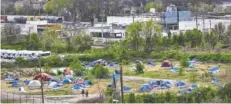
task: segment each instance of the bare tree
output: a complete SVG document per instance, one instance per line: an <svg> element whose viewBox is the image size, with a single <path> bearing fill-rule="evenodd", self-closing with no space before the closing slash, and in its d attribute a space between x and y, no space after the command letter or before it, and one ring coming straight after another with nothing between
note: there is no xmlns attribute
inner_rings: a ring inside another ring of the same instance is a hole
<svg viewBox="0 0 231 104"><path fill-rule="evenodd" d="M1 39L2 43L10 43L10 44L14 43L17 39L17 38L21 31L20 27L19 27L14 23L8 23L6 24L1 24L3 25L1 33Z"/></svg>

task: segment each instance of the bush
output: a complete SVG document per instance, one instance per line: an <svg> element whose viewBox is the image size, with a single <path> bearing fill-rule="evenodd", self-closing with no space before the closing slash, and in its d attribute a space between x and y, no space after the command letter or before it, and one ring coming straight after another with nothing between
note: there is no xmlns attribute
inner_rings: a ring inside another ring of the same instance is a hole
<svg viewBox="0 0 231 104"><path fill-rule="evenodd" d="M185 70L181 67L180 66L179 70L178 74L179 72L179 76L182 76L184 71Z"/></svg>
<svg viewBox="0 0 231 104"><path fill-rule="evenodd" d="M96 65L95 65L92 71L92 74L97 78L105 78L109 77L109 70L108 69L103 67L102 65L98 64Z"/></svg>
<svg viewBox="0 0 231 104"><path fill-rule="evenodd" d="M136 72L139 73L144 73L143 68L144 70L144 65L142 63L138 62L136 65Z"/></svg>
<svg viewBox="0 0 231 104"><path fill-rule="evenodd" d="M75 74L75 75L80 76L82 76L85 69L84 68L81 64L81 62L77 59L70 64L70 68L72 69Z"/></svg>
<svg viewBox="0 0 231 104"><path fill-rule="evenodd" d="M180 61L180 65L183 67L188 67L189 66L188 57L186 56L184 57L182 57Z"/></svg>
<svg viewBox="0 0 231 104"><path fill-rule="evenodd" d="M17 57L19 58L16 58L15 64L19 65L20 66L26 66L28 64L28 60L25 59L21 57Z"/></svg>

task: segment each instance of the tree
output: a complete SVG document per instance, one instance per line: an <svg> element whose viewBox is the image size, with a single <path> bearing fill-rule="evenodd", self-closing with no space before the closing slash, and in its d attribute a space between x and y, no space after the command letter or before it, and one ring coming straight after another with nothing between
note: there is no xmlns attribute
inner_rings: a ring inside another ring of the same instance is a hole
<svg viewBox="0 0 231 104"><path fill-rule="evenodd" d="M73 48L80 52L82 52L86 50L89 50L90 49L92 44L93 44L92 39L92 37L90 35L86 34L81 34L83 35L78 35L74 36L71 40L71 43L72 47L75 47Z"/></svg>
<svg viewBox="0 0 231 104"><path fill-rule="evenodd" d="M92 70L92 74L97 78L105 78L109 76L109 70L108 69L103 67L102 65L98 64L97 65L96 64Z"/></svg>
<svg viewBox="0 0 231 104"><path fill-rule="evenodd" d="M188 67L189 66L188 57L186 56L184 57L182 57L180 61L180 65L183 67Z"/></svg>
<svg viewBox="0 0 231 104"><path fill-rule="evenodd" d="M20 57L16 58L16 59L15 63L20 66L23 66L28 64L28 60L25 59L21 57Z"/></svg>
<svg viewBox="0 0 231 104"><path fill-rule="evenodd" d="M228 27L228 28L226 32L226 37L225 35L226 39L225 37L225 42L227 45L227 46L231 47L231 23Z"/></svg>
<svg viewBox="0 0 231 104"><path fill-rule="evenodd" d="M179 76L182 76L184 71L183 67L180 67L179 70Z"/></svg>
<svg viewBox="0 0 231 104"><path fill-rule="evenodd" d="M144 70L144 66L141 62L137 62L136 67L136 72L139 73L144 73L143 68Z"/></svg>
<svg viewBox="0 0 231 104"><path fill-rule="evenodd" d="M16 14L21 14L22 10L22 6L21 6L18 4L15 5Z"/></svg>
<svg viewBox="0 0 231 104"><path fill-rule="evenodd" d="M50 70L51 72L51 68L48 63L45 63L44 66L44 72L47 73L51 73Z"/></svg>
<svg viewBox="0 0 231 104"><path fill-rule="evenodd" d="M75 60L70 64L70 68L72 69L75 74L75 75L79 76L83 75L84 70L85 70L83 66L82 66L80 61L77 59Z"/></svg>
<svg viewBox="0 0 231 104"><path fill-rule="evenodd" d="M219 94L219 96L222 100L225 100L230 103L231 102L231 99L230 98L231 98L231 93L230 92L231 92L231 83L227 83L227 84L225 84L225 86L220 89L219 89L218 94ZM227 101L227 98L229 99L229 101ZM227 97L227 98L226 97Z"/></svg>
<svg viewBox="0 0 231 104"><path fill-rule="evenodd" d="M128 94L125 98L125 101L128 103L136 103L135 98L135 94L133 93Z"/></svg>
<svg viewBox="0 0 231 104"><path fill-rule="evenodd" d="M4 25L2 30L1 31L1 42L4 43L9 44L13 44L17 42L19 40L17 38L21 31L21 30L16 24L12 23L9 23Z"/></svg>
<svg viewBox="0 0 231 104"><path fill-rule="evenodd" d="M197 79L197 75L195 71L191 71L193 72L190 72L190 80L192 81L196 81Z"/></svg>
<svg viewBox="0 0 231 104"><path fill-rule="evenodd" d="M28 46L28 49L33 50L38 50L41 46L41 44L40 39L36 33L32 33L31 35L30 33L30 38L28 44L27 48Z"/></svg>
<svg viewBox="0 0 231 104"><path fill-rule="evenodd" d="M225 27L222 23L219 23L215 25L214 31L215 31L217 35L217 39L220 41L222 41L224 37Z"/></svg>
<svg viewBox="0 0 231 104"><path fill-rule="evenodd" d="M156 11L159 12L163 9L163 7L162 3L158 2L150 2L146 4L144 8L145 13L146 12L149 12L151 8L155 8Z"/></svg>

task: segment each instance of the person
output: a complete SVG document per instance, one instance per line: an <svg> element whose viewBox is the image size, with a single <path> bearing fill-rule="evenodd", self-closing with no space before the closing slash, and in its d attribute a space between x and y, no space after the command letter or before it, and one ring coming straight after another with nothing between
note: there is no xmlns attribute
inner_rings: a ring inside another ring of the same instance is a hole
<svg viewBox="0 0 231 104"><path fill-rule="evenodd" d="M86 94L85 92L86 95L86 99L88 96L88 90L86 90Z"/></svg>
<svg viewBox="0 0 231 104"><path fill-rule="evenodd" d="M84 97L84 93L85 95L84 90L83 88L81 92L82 96L83 97Z"/></svg>

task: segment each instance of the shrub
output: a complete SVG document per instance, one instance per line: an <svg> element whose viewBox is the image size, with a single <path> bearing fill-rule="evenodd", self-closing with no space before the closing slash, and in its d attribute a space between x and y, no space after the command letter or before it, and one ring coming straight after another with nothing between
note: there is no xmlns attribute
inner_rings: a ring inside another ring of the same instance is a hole
<svg viewBox="0 0 231 104"><path fill-rule="evenodd" d="M139 73L144 73L143 68L144 70L144 65L142 63L138 62L136 65L136 72Z"/></svg>
<svg viewBox="0 0 231 104"><path fill-rule="evenodd" d="M181 67L180 66L179 70L178 74L179 72L179 76L182 76L183 74L184 69Z"/></svg>
<svg viewBox="0 0 231 104"><path fill-rule="evenodd" d="M85 70L83 66L82 66L80 61L77 59L70 64L70 68L72 69L75 74L75 75L79 76L83 75L84 70Z"/></svg>
<svg viewBox="0 0 231 104"><path fill-rule="evenodd" d="M188 67L189 66L188 57L186 56L184 57L182 57L180 61L180 65L183 67Z"/></svg>
<svg viewBox="0 0 231 104"><path fill-rule="evenodd" d="M102 65L98 64L96 65L95 65L92 71L92 74L97 78L104 78L109 77L109 70L108 69L103 67Z"/></svg>
<svg viewBox="0 0 231 104"><path fill-rule="evenodd" d="M28 64L28 60L25 59L21 57L19 57L15 59L17 60L14 62L20 66L26 66Z"/></svg>

